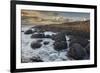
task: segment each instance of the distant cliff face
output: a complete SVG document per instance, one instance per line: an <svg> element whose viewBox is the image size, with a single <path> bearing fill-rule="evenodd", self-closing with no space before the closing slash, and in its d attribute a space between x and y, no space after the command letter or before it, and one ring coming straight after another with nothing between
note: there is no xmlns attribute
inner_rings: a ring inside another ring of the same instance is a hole
<svg viewBox="0 0 100 73"><path fill-rule="evenodd" d="M62 31L67 32L65 31L69 32L67 31L71 32L69 31L74 32L78 32L76 33L81 32L91 33L90 32L90 21L89 20L87 21L80 21L70 22L59 24L45 25L40 25L36 26L37 28L47 31L51 31L52 29L53 32L57 32L61 31L64 32Z"/></svg>
<svg viewBox="0 0 100 73"><path fill-rule="evenodd" d="M73 30L83 31L86 32L90 32L90 20L86 20L88 21L77 21L73 22L63 23L62 26L63 27Z"/></svg>

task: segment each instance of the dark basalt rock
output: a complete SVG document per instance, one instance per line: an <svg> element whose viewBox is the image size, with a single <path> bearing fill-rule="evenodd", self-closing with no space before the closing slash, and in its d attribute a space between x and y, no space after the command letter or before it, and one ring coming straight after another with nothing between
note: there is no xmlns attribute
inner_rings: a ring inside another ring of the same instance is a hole
<svg viewBox="0 0 100 73"><path fill-rule="evenodd" d="M30 29L26 31L25 30L24 34L32 34L34 32Z"/></svg>
<svg viewBox="0 0 100 73"><path fill-rule="evenodd" d="M76 37L72 36L74 37L70 39L70 44L69 45L70 47L73 43L77 43L81 44L82 47L87 47L85 46L89 43L88 39L83 38L79 37Z"/></svg>
<svg viewBox="0 0 100 73"><path fill-rule="evenodd" d="M68 52L68 56L76 60L81 60L86 59L87 55L87 53L85 49L79 44L77 43L75 43L71 45L69 51Z"/></svg>
<svg viewBox="0 0 100 73"><path fill-rule="evenodd" d="M21 32L24 32L22 29Z"/></svg>
<svg viewBox="0 0 100 73"><path fill-rule="evenodd" d="M41 43L37 42L32 42L30 46L31 46L32 49L36 49L41 47L43 45Z"/></svg>
<svg viewBox="0 0 100 73"><path fill-rule="evenodd" d="M47 45L50 43L47 41L46 41L42 44Z"/></svg>
<svg viewBox="0 0 100 73"><path fill-rule="evenodd" d="M37 40L37 42L42 42L44 40L39 39L41 40Z"/></svg>
<svg viewBox="0 0 100 73"><path fill-rule="evenodd" d="M36 34L32 34L31 38L45 38L45 35L42 33L38 33Z"/></svg>
<svg viewBox="0 0 100 73"><path fill-rule="evenodd" d="M90 42L85 48L88 54L89 56L90 54Z"/></svg>
<svg viewBox="0 0 100 73"><path fill-rule="evenodd" d="M67 46L65 34L64 34L60 32L60 33L57 34L52 36L52 40L55 40L54 44L52 45L54 45L54 49L57 51L60 51L64 49L67 49Z"/></svg>
<svg viewBox="0 0 100 73"><path fill-rule="evenodd" d="M33 62L43 62L43 60L39 57L33 57L29 59Z"/></svg>
<svg viewBox="0 0 100 73"><path fill-rule="evenodd" d="M55 50L58 51L60 51L64 49L67 49L67 43L64 41L59 41L61 42L55 41L53 45Z"/></svg>
<svg viewBox="0 0 100 73"><path fill-rule="evenodd" d="M66 38L64 34L60 33L57 34L52 36L52 40L59 41L66 41Z"/></svg>
<svg viewBox="0 0 100 73"><path fill-rule="evenodd" d="M44 30L37 29L39 30L36 32L40 33L44 33L46 31Z"/></svg>
<svg viewBox="0 0 100 73"><path fill-rule="evenodd" d="M52 38L52 36L50 35L45 35L45 38Z"/></svg>

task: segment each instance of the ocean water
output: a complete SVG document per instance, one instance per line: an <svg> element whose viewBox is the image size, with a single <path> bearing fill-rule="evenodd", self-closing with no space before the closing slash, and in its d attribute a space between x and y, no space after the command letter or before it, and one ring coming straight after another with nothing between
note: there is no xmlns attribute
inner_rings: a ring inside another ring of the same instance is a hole
<svg viewBox="0 0 100 73"><path fill-rule="evenodd" d="M67 51L68 50L64 50L60 52L60 55L58 51L54 50L54 45L53 47L54 40L53 40L49 38L30 38L32 34L27 34L29 35L24 34L24 32L21 32L21 36L22 34L21 39L22 43L21 52L21 59L26 61L27 62L32 62L30 59L33 57L40 57L44 62L59 61L64 61L69 60L67 56L66 57ZM42 46L40 48L36 49L32 49L30 45L33 41L36 42L38 40L44 40L41 42ZM34 26L22 26L22 31L25 31L31 28L32 27ZM50 31L48 32L44 32L45 36L46 35L50 34L49 35L57 34L55 33ZM49 43L48 45L45 45L42 43L46 41L50 42ZM66 36L66 40L70 39L68 38L70 37ZM70 43L68 41L65 42ZM31 29L34 30L34 28Z"/></svg>

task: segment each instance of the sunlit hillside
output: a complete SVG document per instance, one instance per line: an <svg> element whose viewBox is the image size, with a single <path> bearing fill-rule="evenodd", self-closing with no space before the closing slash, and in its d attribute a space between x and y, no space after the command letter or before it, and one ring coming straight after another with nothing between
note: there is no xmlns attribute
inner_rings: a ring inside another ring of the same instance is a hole
<svg viewBox="0 0 100 73"><path fill-rule="evenodd" d="M22 10L21 14L22 22L22 23L27 24L36 24L34 25L42 24L40 25L44 24L42 25L47 24L59 24L72 21L72 19L70 18L64 17L55 13L51 12L44 12L38 11L26 10Z"/></svg>

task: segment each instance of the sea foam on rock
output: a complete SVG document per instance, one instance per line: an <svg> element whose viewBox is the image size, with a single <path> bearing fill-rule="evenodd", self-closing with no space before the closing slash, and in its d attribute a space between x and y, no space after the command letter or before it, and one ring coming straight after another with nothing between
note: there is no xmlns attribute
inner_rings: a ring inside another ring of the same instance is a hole
<svg viewBox="0 0 100 73"><path fill-rule="evenodd" d="M29 59L33 62L43 62L43 60L38 56L39 57L33 57Z"/></svg>

